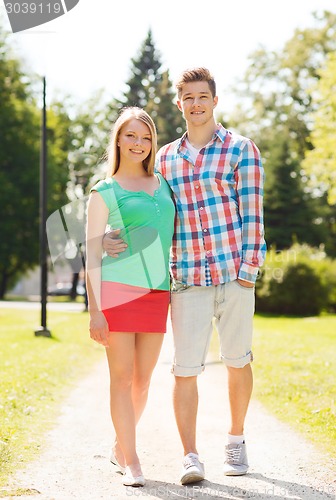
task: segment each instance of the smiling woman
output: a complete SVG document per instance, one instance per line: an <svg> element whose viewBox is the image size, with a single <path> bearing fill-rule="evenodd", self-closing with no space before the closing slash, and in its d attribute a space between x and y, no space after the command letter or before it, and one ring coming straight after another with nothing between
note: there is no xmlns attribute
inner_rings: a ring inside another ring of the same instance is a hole
<svg viewBox="0 0 336 500"><path fill-rule="evenodd" d="M87 241L87 276L91 338L106 347L107 358L110 372L110 390L111 414L116 434L116 438L111 458L117 472L123 472L123 484L127 486L143 486L145 482L136 449L135 428L145 407L152 373L157 362L166 328L170 294L169 254L174 228L175 207L169 186L160 174L154 175L157 136L154 122L144 110L132 106L122 111L114 126L108 149L109 176L92 187L88 206ZM102 242L107 225L119 230L128 248L115 257L103 255Z"/></svg>

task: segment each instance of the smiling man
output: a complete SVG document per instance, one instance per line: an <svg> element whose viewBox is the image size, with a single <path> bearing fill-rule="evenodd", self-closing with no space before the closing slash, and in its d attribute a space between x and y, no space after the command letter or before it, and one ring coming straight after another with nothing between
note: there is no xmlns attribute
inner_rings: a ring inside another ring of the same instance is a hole
<svg viewBox="0 0 336 500"><path fill-rule="evenodd" d="M174 194L177 212L171 257L171 270L173 278L171 311L175 351L172 371L175 375L174 406L176 420L184 451L184 456L181 483L185 484L205 479L204 464L199 460L196 444L196 423L198 400L197 377L204 369L214 318L219 336L221 349L220 355L228 370L228 388L231 416L225 452L224 475L241 475L247 473L248 465L244 433L244 423L252 391L253 380L251 367L252 355L252 326L255 296L254 285L259 268L263 262L266 249L263 222L263 171L259 150L250 139L233 133L216 123L213 113L218 101L215 79L206 68L194 68L183 72L176 86L178 94L177 105L186 120L187 131L181 138L161 148L157 155L156 168L166 179ZM219 380L219 398L222 393Z"/></svg>

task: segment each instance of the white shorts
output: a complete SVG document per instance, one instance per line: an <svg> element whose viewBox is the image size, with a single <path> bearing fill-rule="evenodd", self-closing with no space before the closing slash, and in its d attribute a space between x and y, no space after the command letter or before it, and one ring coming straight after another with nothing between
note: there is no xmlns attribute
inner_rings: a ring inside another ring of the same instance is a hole
<svg viewBox="0 0 336 500"><path fill-rule="evenodd" d="M213 286L189 286L178 282L174 284L171 296L171 313L175 352L172 373L177 376L185 377L198 375L204 370L206 357L208 352L213 326L217 329L220 342L220 357L227 366L241 368L251 362L253 358L251 349L252 345L253 318L255 307L255 287L244 287L236 280L224 284Z"/></svg>

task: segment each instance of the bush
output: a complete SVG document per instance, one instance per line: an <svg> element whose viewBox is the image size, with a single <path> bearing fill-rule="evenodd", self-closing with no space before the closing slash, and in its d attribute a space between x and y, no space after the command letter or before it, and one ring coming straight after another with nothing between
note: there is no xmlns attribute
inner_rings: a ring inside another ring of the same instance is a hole
<svg viewBox="0 0 336 500"><path fill-rule="evenodd" d="M323 250L310 248L306 245L295 245L287 250L279 252L271 249L267 255L266 262L256 286L256 307L258 312L269 312L279 314L297 315L304 316L318 315L324 310L331 312L335 311L336 301L336 262L326 258Z"/></svg>

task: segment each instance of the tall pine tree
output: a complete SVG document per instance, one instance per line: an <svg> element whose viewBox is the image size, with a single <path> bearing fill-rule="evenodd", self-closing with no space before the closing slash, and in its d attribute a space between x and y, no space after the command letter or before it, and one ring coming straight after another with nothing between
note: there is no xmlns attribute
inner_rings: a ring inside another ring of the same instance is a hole
<svg viewBox="0 0 336 500"><path fill-rule="evenodd" d="M174 102L175 95L169 76L168 70L162 73L162 79L158 88L158 94L153 100L148 103L147 109L150 115L152 116L156 123L158 134L158 145L159 147L179 137L185 129L185 122L181 113Z"/></svg>
<svg viewBox="0 0 336 500"><path fill-rule="evenodd" d="M273 245L279 250L290 247L295 241L304 242L313 245L318 241L322 241L327 236L323 232L324 227L313 222L316 211L313 200L305 193L298 162L291 154L290 148L286 137L279 134L270 146L272 153L271 159L272 165L270 169L267 168L267 159L265 166L267 172L265 186L265 217L266 239L269 247Z"/></svg>
<svg viewBox="0 0 336 500"><path fill-rule="evenodd" d="M149 29L146 38L142 43L139 52L136 57L131 59L130 77L126 84L128 89L120 100L115 100L110 107L120 109L126 106L138 106L144 108L154 120L157 126L158 132L158 144L160 146L177 138L185 127L183 118L174 101L175 94L170 80L168 71L163 70L159 53L156 49L154 43L151 29Z"/></svg>

